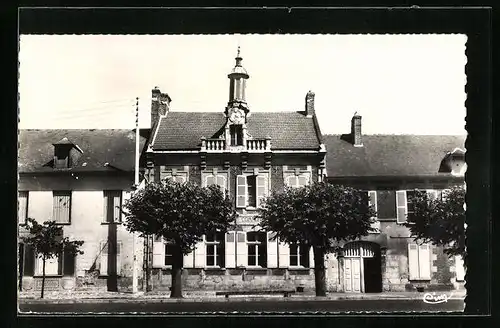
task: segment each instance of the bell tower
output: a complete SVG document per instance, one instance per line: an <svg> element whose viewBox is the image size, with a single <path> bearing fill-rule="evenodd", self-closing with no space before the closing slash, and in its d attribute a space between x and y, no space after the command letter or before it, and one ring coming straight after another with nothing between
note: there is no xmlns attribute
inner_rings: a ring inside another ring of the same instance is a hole
<svg viewBox="0 0 500 328"><path fill-rule="evenodd" d="M237 56L235 59L236 63L234 67L228 75L230 81L229 90L229 100L226 109L225 113L228 118L231 116L232 112L236 112L236 108L244 111L239 113L244 115L245 117L249 110L246 100L245 90L246 88L246 81L249 77L248 73L242 65L242 58L240 55L240 47L238 47Z"/></svg>

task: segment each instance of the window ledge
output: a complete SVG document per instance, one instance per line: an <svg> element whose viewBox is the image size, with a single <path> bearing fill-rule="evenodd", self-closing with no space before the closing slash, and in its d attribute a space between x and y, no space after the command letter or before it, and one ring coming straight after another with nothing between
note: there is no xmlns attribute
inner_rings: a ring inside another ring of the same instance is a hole
<svg viewBox="0 0 500 328"><path fill-rule="evenodd" d="M71 225L71 222L57 222L54 224L59 225Z"/></svg>
<svg viewBox="0 0 500 328"><path fill-rule="evenodd" d="M307 271L311 269L312 268L300 266L289 266L288 269L290 270L303 271Z"/></svg>
<svg viewBox="0 0 500 328"><path fill-rule="evenodd" d="M205 267L204 270L209 271L225 271L226 269L227 268L215 267Z"/></svg>
<svg viewBox="0 0 500 328"><path fill-rule="evenodd" d="M266 271L267 269L268 268L260 267L246 267L245 269L248 271Z"/></svg>
<svg viewBox="0 0 500 328"><path fill-rule="evenodd" d="M61 278L64 276L62 275L45 275L45 278ZM35 278L41 278L44 276L41 274L36 274L32 277Z"/></svg>
<svg viewBox="0 0 500 328"><path fill-rule="evenodd" d="M122 223L121 221L118 221L114 222L101 222L101 225L110 225L114 224L121 225Z"/></svg>

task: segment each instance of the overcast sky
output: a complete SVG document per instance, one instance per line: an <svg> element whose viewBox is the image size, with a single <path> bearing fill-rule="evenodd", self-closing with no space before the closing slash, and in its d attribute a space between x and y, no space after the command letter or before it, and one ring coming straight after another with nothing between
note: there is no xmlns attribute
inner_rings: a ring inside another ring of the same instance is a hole
<svg viewBox="0 0 500 328"><path fill-rule="evenodd" d="M250 111L288 111L303 110L306 92L311 89L316 95L316 110L323 133L349 133L351 117L356 111L363 116L363 134L465 134L465 43L466 35L243 35L193 36L95 35L82 36L72 35L23 35L20 39L20 51L19 58L20 128L133 128L135 123L135 97L140 97L140 126L149 127L151 90L155 85L171 96L173 111L223 111L228 101L229 82L227 75L233 67L237 48L240 44L243 64L250 76L246 92Z"/></svg>

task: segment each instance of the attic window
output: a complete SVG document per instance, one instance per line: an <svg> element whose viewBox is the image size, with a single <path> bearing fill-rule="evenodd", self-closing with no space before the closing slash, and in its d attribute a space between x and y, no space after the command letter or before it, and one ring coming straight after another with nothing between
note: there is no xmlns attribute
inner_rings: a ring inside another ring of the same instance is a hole
<svg viewBox="0 0 500 328"><path fill-rule="evenodd" d="M71 147L67 145L55 145L54 167L55 168L69 168L71 164L70 161L70 157L69 155Z"/></svg>
<svg viewBox="0 0 500 328"><path fill-rule="evenodd" d="M232 125L230 126L231 140L231 146L242 146L243 144L243 132L242 125Z"/></svg>

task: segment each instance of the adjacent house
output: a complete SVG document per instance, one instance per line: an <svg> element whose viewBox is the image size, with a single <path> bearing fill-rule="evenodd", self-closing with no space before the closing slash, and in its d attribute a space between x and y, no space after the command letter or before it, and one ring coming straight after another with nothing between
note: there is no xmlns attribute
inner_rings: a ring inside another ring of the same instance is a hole
<svg viewBox="0 0 500 328"><path fill-rule="evenodd" d="M337 261L330 263L327 275L331 289L358 292L396 291L413 290L418 286L428 290L463 287L464 275L463 263L460 257L448 258L441 247L416 242L410 237L409 229L402 225L411 219L412 207L412 200L417 190L425 191L432 197L441 197L442 191L452 185L464 185L464 173L466 169L464 144L466 136L444 135L363 135L361 131L361 116L356 114L352 119L350 133L339 135L324 135L324 141L327 151L327 182L352 186L366 191L377 212L377 226L378 232L370 234L361 240L346 244Z"/></svg>
<svg viewBox="0 0 500 328"><path fill-rule="evenodd" d="M19 176L18 188L19 192L19 236L27 234L24 224L27 217L43 222L47 220L54 220L63 227L63 236L73 240L84 240L82 248L85 254L74 257L64 253L46 263L46 290L67 290L93 288L104 290L116 290L127 288L131 283L132 245L132 235L126 231L122 221L121 205L130 195L134 181L135 132L131 130L90 130L73 129L69 130L20 130L18 166ZM19 251L19 288L24 291L40 290L41 286L42 265L41 260L29 245L24 245L20 238ZM143 138L140 141L142 148L147 140Z"/></svg>

